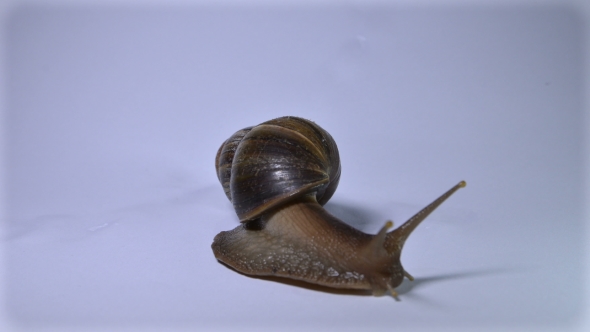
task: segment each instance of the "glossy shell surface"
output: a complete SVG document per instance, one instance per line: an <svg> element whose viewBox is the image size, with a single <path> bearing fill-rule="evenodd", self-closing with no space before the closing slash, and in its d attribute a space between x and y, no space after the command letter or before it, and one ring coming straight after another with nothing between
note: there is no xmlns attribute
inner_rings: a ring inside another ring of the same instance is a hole
<svg viewBox="0 0 590 332"><path fill-rule="evenodd" d="M218 150L215 163L218 177L228 198L233 204L239 218L242 222L257 218L266 211L303 195L310 194L315 196L317 201L323 205L328 201L336 189L340 176L341 169L337 146L329 133L311 121L296 117L283 117L268 121L253 127L248 127L238 131L223 143Z"/></svg>

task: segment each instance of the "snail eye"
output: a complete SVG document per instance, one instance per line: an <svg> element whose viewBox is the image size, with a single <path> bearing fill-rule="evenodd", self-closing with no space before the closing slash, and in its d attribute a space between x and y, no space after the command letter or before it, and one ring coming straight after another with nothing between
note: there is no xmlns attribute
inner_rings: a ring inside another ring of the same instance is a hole
<svg viewBox="0 0 590 332"><path fill-rule="evenodd" d="M376 236L364 233L350 226L328 213L323 206L334 194L340 178L340 160L337 146L331 135L315 123L298 117L282 117L240 130L225 141L218 150L215 161L218 178L228 198L232 203L242 224L232 230L219 233L214 239L212 246L215 258L244 274L263 276L275 276L300 280L313 284L335 288L372 291L373 295L381 295L387 292L396 297L395 287L399 286L404 278L414 279L403 267L400 261L401 250L410 233L435 209L460 188L465 187L465 182L461 181L392 232L393 223L388 220Z"/></svg>

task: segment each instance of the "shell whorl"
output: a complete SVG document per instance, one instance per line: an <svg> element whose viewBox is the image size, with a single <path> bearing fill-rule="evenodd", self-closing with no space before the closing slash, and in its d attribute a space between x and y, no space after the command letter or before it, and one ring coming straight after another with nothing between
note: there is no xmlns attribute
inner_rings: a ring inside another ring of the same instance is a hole
<svg viewBox="0 0 590 332"><path fill-rule="evenodd" d="M223 143L217 152L216 167L218 177L228 198L232 203L240 220L244 222L257 218L266 211L303 195L315 193L317 201L323 205L330 199L338 184L341 170L338 149L331 135L313 122L297 117L283 117L268 121L253 127L248 127L238 131Z"/></svg>

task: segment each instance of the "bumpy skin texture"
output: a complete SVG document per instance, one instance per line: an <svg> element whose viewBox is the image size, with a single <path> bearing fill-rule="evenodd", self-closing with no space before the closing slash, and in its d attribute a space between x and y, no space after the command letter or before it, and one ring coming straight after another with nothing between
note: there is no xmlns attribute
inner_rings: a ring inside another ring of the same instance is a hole
<svg viewBox="0 0 590 332"><path fill-rule="evenodd" d="M402 267L400 257L403 245L409 235L428 215L457 190L466 184L462 181L438 198L393 232L386 233L393 223L387 222L377 235L369 235L352 228L324 210L322 206L334 193L340 177L340 164L336 145L329 134L312 122L294 117L286 117L269 121L257 126L240 130L222 144L216 156L216 165L219 179L228 197L233 204L242 223L233 230L219 233L214 239L212 246L215 257L220 261L243 273L252 275L285 277L336 288L372 290L374 295L381 295L388 290L395 296L395 289L403 280L404 276L413 279Z"/></svg>
<svg viewBox="0 0 590 332"><path fill-rule="evenodd" d="M376 294L381 294L388 289L387 284L395 286L399 285L403 279L403 270L399 261L399 253L391 255L384 247L384 238L360 232L327 213L313 198L309 196L298 201L288 204L262 218L262 229L252 230L243 224L228 232L222 232L216 236L212 247L216 257L225 263L246 274L268 276L278 276L301 280L329 287L372 290Z"/></svg>

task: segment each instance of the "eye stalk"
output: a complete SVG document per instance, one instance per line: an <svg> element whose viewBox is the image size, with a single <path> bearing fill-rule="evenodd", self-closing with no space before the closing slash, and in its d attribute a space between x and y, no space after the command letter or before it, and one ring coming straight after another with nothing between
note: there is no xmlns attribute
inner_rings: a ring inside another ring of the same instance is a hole
<svg viewBox="0 0 590 332"><path fill-rule="evenodd" d="M295 117L285 117L265 122L258 126L246 128L236 133L221 146L216 157L218 176L242 223L233 230L219 233L214 239L212 248L216 258L240 272L250 275L283 277L334 288L370 290L375 295L381 295L389 291L396 298L395 287L399 286L404 278L414 279L401 265L400 258L403 245L413 230L431 213L455 192L466 185L465 181L461 181L392 232L388 232L394 225L389 220L376 235L366 234L348 225L330 214L322 207L333 194L340 178L340 163L336 144L329 134L313 122Z"/></svg>

